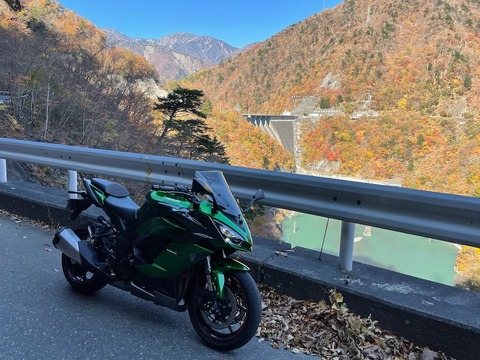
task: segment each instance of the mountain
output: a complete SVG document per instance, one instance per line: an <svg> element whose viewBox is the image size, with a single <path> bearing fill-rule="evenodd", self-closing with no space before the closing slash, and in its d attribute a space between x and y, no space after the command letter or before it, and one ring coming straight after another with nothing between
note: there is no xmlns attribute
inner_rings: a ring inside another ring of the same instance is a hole
<svg viewBox="0 0 480 360"><path fill-rule="evenodd" d="M107 45L128 49L145 57L145 59L155 67L160 77L160 81L176 80L192 74L200 70L219 63L237 52L238 48L233 47L222 41L206 36L200 36L184 33L177 33L158 39L141 39L137 38L133 39L113 29L103 29L107 37Z"/></svg>
<svg viewBox="0 0 480 360"><path fill-rule="evenodd" d="M478 24L480 20L480 5L478 0L403 0L348 0L332 9L326 10L287 28L266 41L235 57L224 61L220 66L200 72L189 80L192 85L200 87L211 96L213 102L225 102L232 106L238 105L244 111L253 112L276 113L294 109L297 98L311 95L324 97L330 105L340 106L349 111L368 95L372 94L372 106L379 110L392 109L400 101L407 101L407 108L430 114L448 113L455 103L466 101L466 112L477 111L479 103L479 84L476 78L480 55Z"/></svg>
<svg viewBox="0 0 480 360"><path fill-rule="evenodd" d="M161 38L156 41L159 45L167 47L177 52L195 57L212 65L220 64L220 62L236 53L239 49L220 40L207 36L199 36L187 33L175 33Z"/></svg>
<svg viewBox="0 0 480 360"><path fill-rule="evenodd" d="M279 114L287 111L307 116L298 123L297 142L300 153L297 165L309 171L329 169L337 174L370 179L399 179L404 186L429 190L469 195L480 194L480 74L480 0L347 0L332 9L323 11L285 29L269 39L214 67L203 70L181 81L183 85L203 90L215 109L238 108L240 113L261 114ZM308 117L313 107L319 114L328 108L333 116ZM311 106L301 111L297 109L309 102Z"/></svg>

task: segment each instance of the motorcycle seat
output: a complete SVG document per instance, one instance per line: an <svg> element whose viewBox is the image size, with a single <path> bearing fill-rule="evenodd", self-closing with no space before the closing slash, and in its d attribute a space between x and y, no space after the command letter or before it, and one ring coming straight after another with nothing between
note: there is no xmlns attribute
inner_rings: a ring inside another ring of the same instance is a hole
<svg viewBox="0 0 480 360"><path fill-rule="evenodd" d="M140 207L129 197L121 197L121 198L113 196L108 196L104 202L104 206L118 215L128 224L132 223L136 220L137 212Z"/></svg>
<svg viewBox="0 0 480 360"><path fill-rule="evenodd" d="M91 181L92 184L106 194L107 196L104 201L104 206L118 215L127 223L131 223L135 221L138 209L140 208L129 196L129 192L123 185L103 179L97 178L93 178Z"/></svg>
<svg viewBox="0 0 480 360"><path fill-rule="evenodd" d="M120 198L129 196L129 193L127 189L122 185L114 182L110 182L110 181L98 178L93 178L91 181L92 184L99 189L105 193L105 194Z"/></svg>

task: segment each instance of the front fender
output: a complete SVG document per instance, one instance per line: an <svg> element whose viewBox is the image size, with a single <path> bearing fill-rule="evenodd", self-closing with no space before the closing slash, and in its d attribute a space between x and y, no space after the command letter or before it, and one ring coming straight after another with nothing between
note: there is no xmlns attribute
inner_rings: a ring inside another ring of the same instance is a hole
<svg viewBox="0 0 480 360"><path fill-rule="evenodd" d="M220 299L224 299L225 274L230 271L250 271L249 267L237 260L228 258L226 258L212 265L212 271L211 275L215 290L215 295Z"/></svg>

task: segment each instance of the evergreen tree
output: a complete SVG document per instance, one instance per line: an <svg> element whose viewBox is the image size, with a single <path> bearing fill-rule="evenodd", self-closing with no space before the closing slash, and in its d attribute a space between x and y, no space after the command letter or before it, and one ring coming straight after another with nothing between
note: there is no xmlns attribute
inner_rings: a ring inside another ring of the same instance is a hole
<svg viewBox="0 0 480 360"><path fill-rule="evenodd" d="M204 93L200 90L177 87L165 97L159 97L153 109L163 114L163 121L157 130L161 132L156 139L157 143L161 144L164 150L167 155L178 156L191 159L223 163L228 163L228 159L226 155L224 146L213 136L210 135L212 131L205 121L206 115L201 111L203 104L202 98Z"/></svg>
<svg viewBox="0 0 480 360"><path fill-rule="evenodd" d="M23 8L20 2L20 0L5 0L5 1L10 8L14 11L18 12L22 10Z"/></svg>

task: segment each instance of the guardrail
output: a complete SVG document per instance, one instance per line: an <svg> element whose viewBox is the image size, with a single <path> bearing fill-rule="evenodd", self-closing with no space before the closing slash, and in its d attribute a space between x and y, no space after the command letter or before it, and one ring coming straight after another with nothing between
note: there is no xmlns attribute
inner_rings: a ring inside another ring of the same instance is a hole
<svg viewBox="0 0 480 360"><path fill-rule="evenodd" d="M165 157L62 145L0 138L0 159L8 159L72 170L155 184L178 184L189 186L196 170L222 170L235 195L241 199L250 199L256 189L263 188L266 197L261 203L271 206L336 219L343 221L340 249L339 262L342 269L351 270L353 254L353 224L363 224L480 248L480 199L471 197L431 192L326 178L254 169ZM7 181L6 161L0 161L0 181ZM70 172L76 178L77 173Z"/></svg>

